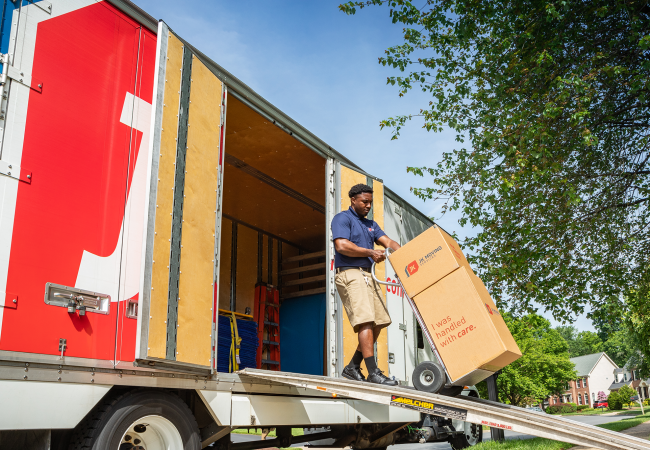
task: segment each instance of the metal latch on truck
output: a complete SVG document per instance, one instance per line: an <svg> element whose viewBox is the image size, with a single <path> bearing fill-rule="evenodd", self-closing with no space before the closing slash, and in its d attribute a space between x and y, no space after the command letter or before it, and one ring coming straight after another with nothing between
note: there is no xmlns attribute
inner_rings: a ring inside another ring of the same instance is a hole
<svg viewBox="0 0 650 450"><path fill-rule="evenodd" d="M42 92L43 82L32 80L31 74L22 69L18 69L9 63L9 54L0 54L0 62L2 65L2 74L0 77L0 85L5 86L9 78L38 92Z"/></svg>
<svg viewBox="0 0 650 450"><path fill-rule="evenodd" d="M79 316L83 316L88 312L93 312L103 314L108 314L110 309L110 296L108 295L56 284L47 282L45 294L45 303L49 305L63 307L67 308L69 314L73 314L78 311Z"/></svg>

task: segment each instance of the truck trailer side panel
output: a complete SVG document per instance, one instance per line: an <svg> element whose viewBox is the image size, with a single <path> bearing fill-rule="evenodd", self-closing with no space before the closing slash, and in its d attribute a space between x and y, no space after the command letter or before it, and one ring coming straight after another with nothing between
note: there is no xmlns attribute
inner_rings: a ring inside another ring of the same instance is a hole
<svg viewBox="0 0 650 450"><path fill-rule="evenodd" d="M109 3L62 1L56 4L50 16L36 5L23 6L20 15L14 11L15 21L25 25L17 31L14 62L42 86L34 90L12 80L9 96L14 99L7 110L8 128L3 145L3 157L32 172L28 181L2 180L16 185L15 215L7 214L13 205L10 197L3 197L3 222L12 218L11 246L2 247L2 259L8 260L5 292L17 302L3 309L0 342L0 350L61 356L60 342L64 342L63 356L110 361L111 366L116 357L116 335L119 323L122 344L131 350L117 356L122 359L132 358L135 339L135 318L118 322L118 315L127 311L122 302L138 299L138 275L129 269L140 265L142 211L129 207L143 201L133 197L132 183L137 183L140 149L147 144L148 127L142 126L148 116L147 105L151 103L152 81L156 37ZM102 299L100 308L88 307L86 315L70 314L62 302L47 303L44 298L47 282L61 286L56 294L66 295L77 290L96 292ZM19 136L21 128L18 124L24 113L24 134Z"/></svg>

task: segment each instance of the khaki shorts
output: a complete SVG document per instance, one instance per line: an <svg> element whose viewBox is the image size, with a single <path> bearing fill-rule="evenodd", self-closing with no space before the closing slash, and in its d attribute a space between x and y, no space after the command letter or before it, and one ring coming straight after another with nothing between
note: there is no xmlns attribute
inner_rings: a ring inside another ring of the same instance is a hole
<svg viewBox="0 0 650 450"><path fill-rule="evenodd" d="M383 294L379 285L373 279L369 271L362 272L360 269L349 269L337 273L335 279L337 290L344 306L350 323L353 327L355 332L358 332L359 325L366 323L372 323L374 327L384 328L391 324L391 320L386 306L382 298Z"/></svg>

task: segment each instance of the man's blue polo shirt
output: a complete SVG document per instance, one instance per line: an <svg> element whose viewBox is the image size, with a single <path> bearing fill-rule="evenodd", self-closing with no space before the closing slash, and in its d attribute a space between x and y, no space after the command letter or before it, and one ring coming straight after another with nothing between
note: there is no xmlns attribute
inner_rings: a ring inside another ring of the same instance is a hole
<svg viewBox="0 0 650 450"><path fill-rule="evenodd" d="M378 225L376 222L365 218L360 218L351 206L350 208L335 215L331 224L332 235L333 239L344 238L350 241L360 247L368 249L373 249L377 240L386 234ZM339 253L335 251L335 268L350 266L371 268L373 260L369 257L350 257Z"/></svg>

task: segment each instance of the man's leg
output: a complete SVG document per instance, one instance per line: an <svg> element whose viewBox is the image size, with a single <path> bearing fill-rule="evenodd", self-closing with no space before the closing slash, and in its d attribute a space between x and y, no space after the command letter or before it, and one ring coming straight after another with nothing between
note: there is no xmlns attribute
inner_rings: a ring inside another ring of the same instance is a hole
<svg viewBox="0 0 650 450"><path fill-rule="evenodd" d="M375 333L371 323L367 323L359 325L358 336L359 344L348 365L357 369L359 369L362 361L363 361L365 356L369 354L374 354L374 343L377 339L378 333ZM368 330L373 330L372 342L368 346ZM365 353L363 350L365 348Z"/></svg>
<svg viewBox="0 0 650 450"><path fill-rule="evenodd" d="M358 358L358 354L362 355L364 361L369 372L370 373L374 372L377 368L374 352L374 345L380 333L381 329L373 326L373 323L365 323L360 325L359 324L358 336L359 344L353 358Z"/></svg>
<svg viewBox="0 0 650 450"><path fill-rule="evenodd" d="M374 344L376 342L381 331L381 328L371 327L372 324L368 323L359 326L359 331L358 336L359 344L353 357L349 364L354 366L359 367L362 360L370 354L374 355ZM367 329L372 328L372 342L368 345L368 334ZM366 349L365 353L363 349L364 345ZM363 331L363 337L362 334L362 329Z"/></svg>

